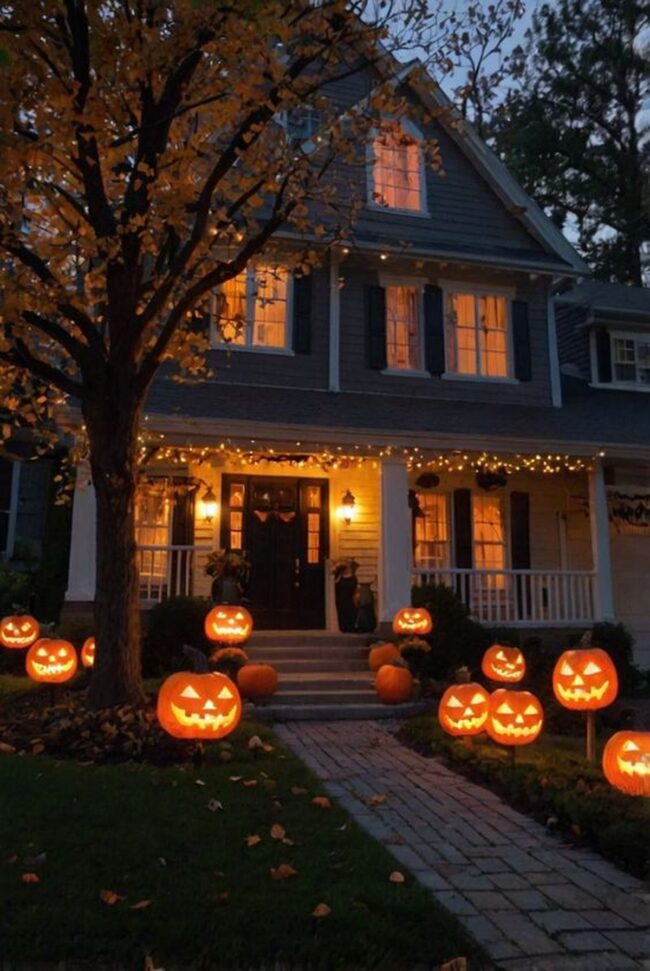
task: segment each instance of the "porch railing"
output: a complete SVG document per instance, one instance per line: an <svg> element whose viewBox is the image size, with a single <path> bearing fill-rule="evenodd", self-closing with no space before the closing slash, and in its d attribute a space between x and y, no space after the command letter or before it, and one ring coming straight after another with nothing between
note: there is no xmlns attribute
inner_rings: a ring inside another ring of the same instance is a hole
<svg viewBox="0 0 650 971"><path fill-rule="evenodd" d="M140 601L158 602L173 596L191 596L194 591L194 579L196 575L202 575L206 559L211 550L211 546L178 545L174 546L139 545L137 550L140 585Z"/></svg>
<svg viewBox="0 0 650 971"><path fill-rule="evenodd" d="M543 626L591 624L596 617L595 573L591 571L481 570L451 568L443 569L423 569L415 568L413 578L414 585L443 584L452 588L468 608L471 616L482 623L498 625Z"/></svg>

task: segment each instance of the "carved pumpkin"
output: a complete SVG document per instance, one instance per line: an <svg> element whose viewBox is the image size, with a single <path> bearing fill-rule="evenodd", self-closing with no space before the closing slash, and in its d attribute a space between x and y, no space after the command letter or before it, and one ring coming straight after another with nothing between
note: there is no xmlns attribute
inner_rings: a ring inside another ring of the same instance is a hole
<svg viewBox="0 0 650 971"><path fill-rule="evenodd" d="M64 640L43 638L36 641L30 648L26 656L26 671L30 678L35 681L53 684L66 682L73 678L77 670L78 663L77 654L72 644Z"/></svg>
<svg viewBox="0 0 650 971"><path fill-rule="evenodd" d="M246 665L239 670L237 677L238 688L243 696L251 699L269 697L276 692L278 684L278 677L276 669L270 665L250 663Z"/></svg>
<svg viewBox="0 0 650 971"><path fill-rule="evenodd" d="M537 739L542 729L544 717L542 706L538 698L529 692L504 689L497 689L491 696L486 728L490 736L500 744L517 746L529 744Z"/></svg>
<svg viewBox="0 0 650 971"><path fill-rule="evenodd" d="M440 701L438 712L439 723L447 733L454 736L477 735L485 729L488 715L490 696L483 686L477 683L472 682L460 684L454 684L445 691Z"/></svg>
<svg viewBox="0 0 650 971"><path fill-rule="evenodd" d="M371 671L378 671L380 667L400 658L400 652L396 645L388 642L376 645L369 651L368 662Z"/></svg>
<svg viewBox="0 0 650 971"><path fill-rule="evenodd" d="M393 630L396 634L405 635L413 634L424 635L431 631L433 625L430 613L423 607L406 607L400 609L396 614L393 621Z"/></svg>
<svg viewBox="0 0 650 971"><path fill-rule="evenodd" d="M553 671L553 690L558 701L565 707L572 710L596 710L610 705L616 698L618 691L618 677L613 661L605 651L599 648L569 650L563 653L558 660Z"/></svg>
<svg viewBox="0 0 650 971"><path fill-rule="evenodd" d="M30 646L40 637L40 626L37 620L29 615L13 615L3 618L0 622L0 643L7 648L14 649L22 649Z"/></svg>
<svg viewBox="0 0 650 971"><path fill-rule="evenodd" d="M481 667L484 675L491 680L505 682L518 682L524 677L526 668L525 659L519 648L515 647L493 644L484 654Z"/></svg>
<svg viewBox="0 0 650 971"><path fill-rule="evenodd" d="M650 797L650 732L621 731L616 733L608 740L603 753L603 770L606 778L611 785L630 795Z"/></svg>
<svg viewBox="0 0 650 971"><path fill-rule="evenodd" d="M383 702L389 704L398 704L408 701L411 696L413 685L413 678L408 668L391 664L385 664L377 671L375 686L377 693Z"/></svg>
<svg viewBox="0 0 650 971"><path fill-rule="evenodd" d="M84 668L91 668L94 666L95 658L95 650L96 646L95 642L95 638L91 636L85 640L80 653L81 662Z"/></svg>
<svg viewBox="0 0 650 971"><path fill-rule="evenodd" d="M175 738L210 740L220 739L231 733L239 722L242 711L241 698L236 685L225 675L220 673L198 674L190 672L179 672L168 677L160 687L157 702L157 715L162 728Z"/></svg>
<svg viewBox="0 0 650 971"><path fill-rule="evenodd" d="M205 619L205 632L207 639L233 645L243 643L250 637L253 629L253 620L249 611L244 607L237 605L220 604L211 609Z"/></svg>

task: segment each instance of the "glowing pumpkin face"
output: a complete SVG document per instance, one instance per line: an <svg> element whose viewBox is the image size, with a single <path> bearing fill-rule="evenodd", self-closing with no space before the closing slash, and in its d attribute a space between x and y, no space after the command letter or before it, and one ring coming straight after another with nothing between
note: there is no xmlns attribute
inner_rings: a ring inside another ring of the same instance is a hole
<svg viewBox="0 0 650 971"><path fill-rule="evenodd" d="M40 639L35 642L29 650L26 657L26 671L30 678L35 681L54 684L66 682L73 678L77 670L78 661L76 652L72 644L64 640L54 639Z"/></svg>
<svg viewBox="0 0 650 971"><path fill-rule="evenodd" d="M493 644L484 654L481 665L483 674L491 680L505 682L518 682L524 677L526 667L524 658L519 648Z"/></svg>
<svg viewBox="0 0 650 971"><path fill-rule="evenodd" d="M206 617L204 626L207 639L233 645L245 642L251 635L253 628L253 618L246 608L236 605L218 605L211 610Z"/></svg>
<svg viewBox="0 0 650 971"><path fill-rule="evenodd" d="M541 702L531 692L499 689L491 694L486 730L494 740L505 745L515 746L529 744L537 739L542 729L544 716Z"/></svg>
<svg viewBox="0 0 650 971"><path fill-rule="evenodd" d="M609 783L627 794L650 797L650 732L641 732L621 731L612 736L606 744L603 754L603 771Z"/></svg>
<svg viewBox="0 0 650 971"><path fill-rule="evenodd" d="M80 655L82 664L85 668L91 668L94 666L95 658L95 638L91 636L86 639L82 647Z"/></svg>
<svg viewBox="0 0 650 971"><path fill-rule="evenodd" d="M4 646L11 649L22 649L30 646L40 637L40 627L38 621L29 615L14 615L3 618L0 622L0 643Z"/></svg>
<svg viewBox="0 0 650 971"><path fill-rule="evenodd" d="M483 687L477 683L453 684L446 690L442 697L439 705L438 714L439 721L443 729L449 734L455 736L473 735L481 733L485 728L488 716L489 700L489 695Z"/></svg>
<svg viewBox="0 0 650 971"><path fill-rule="evenodd" d="M426 609L421 607L417 608L406 607L399 610L396 614L393 621L393 630L396 634L409 635L415 634L424 635L431 631L433 625L431 615Z"/></svg>
<svg viewBox="0 0 650 971"><path fill-rule="evenodd" d="M556 698L564 707L574 710L594 710L608 706L615 700L618 692L618 679L616 669L610 657L604 650L598 648L567 650L558 659L553 672L553 688Z"/></svg>
<svg viewBox="0 0 650 971"><path fill-rule="evenodd" d="M222 673L198 674L187 672L181 672L168 677L160 687L157 703L157 717L163 729L176 738L210 740L220 739L231 733L237 725L241 717L242 709L241 697L235 684Z"/></svg>

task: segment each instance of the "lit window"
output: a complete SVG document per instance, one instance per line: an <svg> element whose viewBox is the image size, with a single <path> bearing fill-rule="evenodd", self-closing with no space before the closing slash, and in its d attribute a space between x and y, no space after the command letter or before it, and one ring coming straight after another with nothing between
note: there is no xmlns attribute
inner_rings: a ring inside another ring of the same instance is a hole
<svg viewBox="0 0 650 971"><path fill-rule="evenodd" d="M612 337L614 378L615 382L639 384L650 387L650 340L629 336L629 337Z"/></svg>
<svg viewBox="0 0 650 971"><path fill-rule="evenodd" d="M503 571L506 565L506 553L502 504L500 498L486 495L474 495L473 500L473 518L474 564L476 569L482 570Z"/></svg>
<svg viewBox="0 0 650 971"><path fill-rule="evenodd" d="M422 186L422 152L420 143L415 137L402 130L395 130L385 126L374 136L372 147L372 202L385 208L412 211L420 211L424 210Z"/></svg>
<svg viewBox="0 0 650 971"><path fill-rule="evenodd" d="M443 495L426 493L416 493L420 514L414 518L415 538L414 560L417 567L428 569L443 569L449 564L448 547L449 538L448 531L448 516L447 497Z"/></svg>
<svg viewBox="0 0 650 971"><path fill-rule="evenodd" d="M286 269L270 266L259 266L250 268L225 283L216 296L215 314L218 343L232 346L286 349L288 341L287 311L289 278Z"/></svg>
<svg viewBox="0 0 650 971"><path fill-rule="evenodd" d="M403 370L419 370L421 366L420 317L421 293L419 288L410 286L387 286L385 290L386 298L386 329L387 363L388 368Z"/></svg>
<svg viewBox="0 0 650 971"><path fill-rule="evenodd" d="M167 582L168 564L168 552L166 548L170 542L171 520L171 499L166 480L140 485L136 495L135 512L135 536L138 549L138 562L140 585L140 596L144 599L158 599L162 594Z"/></svg>
<svg viewBox="0 0 650 971"><path fill-rule="evenodd" d="M505 296L459 292L450 292L447 297L446 322L447 371L452 373L490 377L507 377L509 373L508 330L508 302Z"/></svg>

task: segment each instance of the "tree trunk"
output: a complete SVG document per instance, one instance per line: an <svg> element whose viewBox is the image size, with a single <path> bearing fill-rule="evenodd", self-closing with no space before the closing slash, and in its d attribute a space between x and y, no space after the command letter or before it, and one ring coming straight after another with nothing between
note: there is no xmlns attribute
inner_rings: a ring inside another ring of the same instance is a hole
<svg viewBox="0 0 650 971"><path fill-rule="evenodd" d="M141 704L144 699L141 678L139 583L135 536L135 504L137 481L137 438L140 414L140 404L123 393L98 396L84 407L90 450L90 463L96 495L96 541L97 551L95 603L94 608L96 647L96 658L89 693L89 703L96 708L126 704Z"/></svg>

